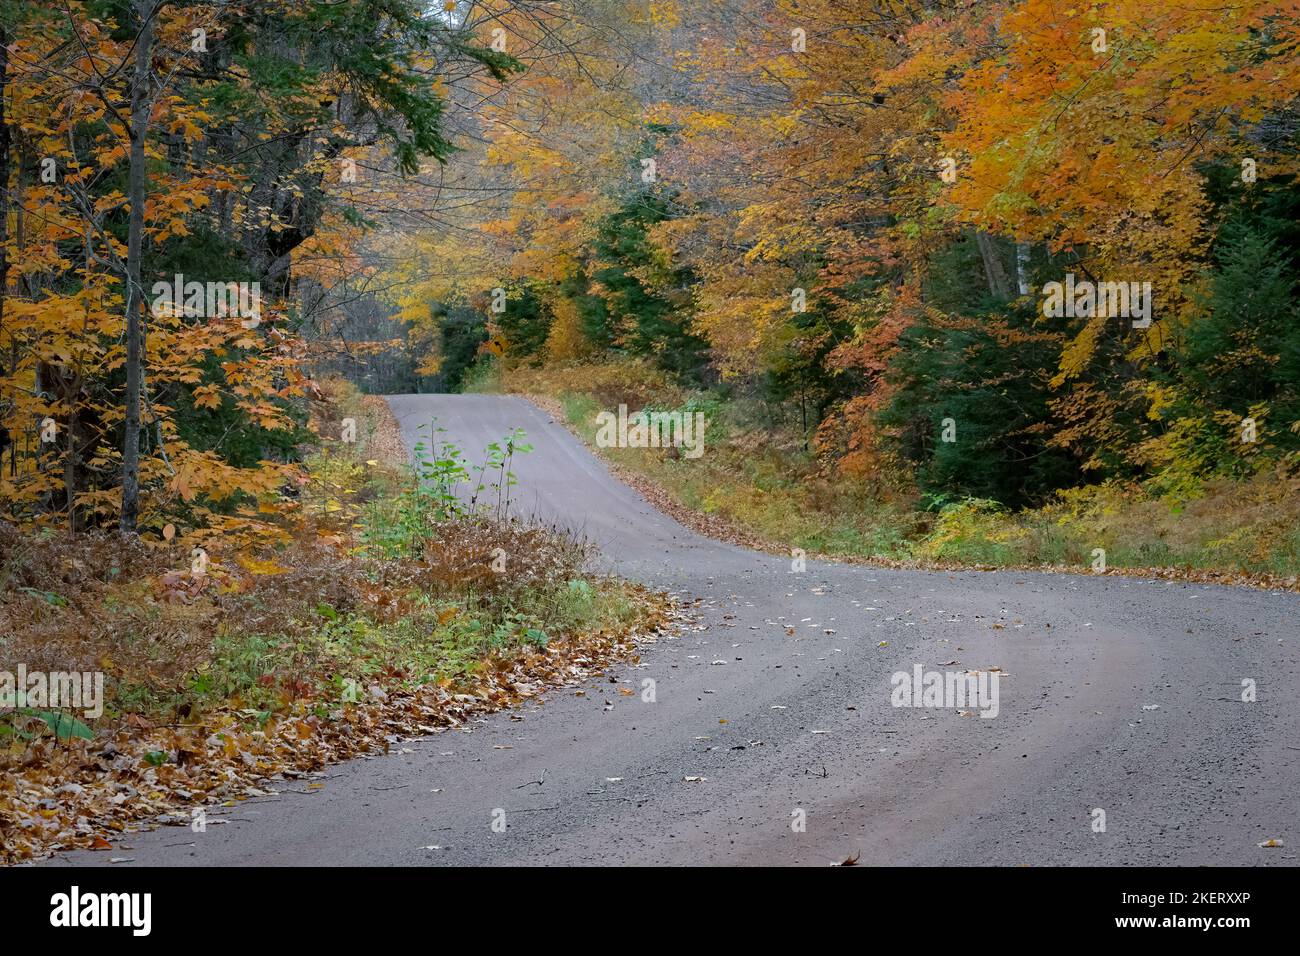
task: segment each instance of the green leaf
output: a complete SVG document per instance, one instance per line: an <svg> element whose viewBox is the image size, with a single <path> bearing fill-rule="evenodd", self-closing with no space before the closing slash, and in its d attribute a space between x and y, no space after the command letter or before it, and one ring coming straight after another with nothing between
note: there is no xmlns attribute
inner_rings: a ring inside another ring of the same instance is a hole
<svg viewBox="0 0 1300 956"><path fill-rule="evenodd" d="M29 587L23 587L18 589L31 596L41 598L51 605L60 606L68 606L68 601L60 595L54 592L43 591Z"/></svg>
<svg viewBox="0 0 1300 956"><path fill-rule="evenodd" d="M213 688L214 684L213 679L210 674L202 673L195 676L191 681L191 689L194 694L202 696L208 694Z"/></svg>
<svg viewBox="0 0 1300 956"><path fill-rule="evenodd" d="M30 713L42 720L54 733L57 739L67 741L73 736L89 740L93 738L93 733L88 726L65 713L55 711L35 710Z"/></svg>

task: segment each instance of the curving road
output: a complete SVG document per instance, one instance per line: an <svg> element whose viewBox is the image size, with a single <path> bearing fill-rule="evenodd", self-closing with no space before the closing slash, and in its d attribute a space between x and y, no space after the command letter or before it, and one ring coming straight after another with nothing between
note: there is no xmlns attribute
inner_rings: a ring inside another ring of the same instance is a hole
<svg viewBox="0 0 1300 956"><path fill-rule="evenodd" d="M232 823L196 836L167 828L132 839L136 863L169 865L826 864L859 853L861 864L1294 864L1300 837L1300 598L1292 594L1106 576L893 571L815 562L797 574L788 560L708 540L682 528L617 480L562 427L529 403L506 396L412 396L389 397L410 445L431 416L470 454L521 426L536 450L516 460L521 509L588 535L617 572L702 601L701 628L647 648L638 667L616 666L610 676L634 697L601 680L584 697L561 691L515 715L505 713L407 745L411 753L338 765L321 791L241 804ZM999 667L999 713L992 720L950 709L891 707L891 674L916 666L959 672ZM103 863L102 853L62 856L63 863ZM1241 701L1245 678L1256 681L1257 701ZM645 679L655 681L655 703L640 699ZM497 808L505 810L505 833L490 828ZM1094 809L1105 810L1105 832L1094 832ZM1267 838L1285 841L1281 849L1258 848Z"/></svg>

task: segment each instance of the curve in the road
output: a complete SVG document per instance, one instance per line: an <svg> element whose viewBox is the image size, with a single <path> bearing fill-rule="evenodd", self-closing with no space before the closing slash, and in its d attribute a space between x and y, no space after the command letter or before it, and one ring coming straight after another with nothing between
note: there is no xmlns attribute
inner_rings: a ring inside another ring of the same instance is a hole
<svg viewBox="0 0 1300 956"><path fill-rule="evenodd" d="M1014 572L921 573L812 562L799 574L787 560L702 538L664 516L610 474L565 428L522 399L497 396L390 396L409 446L428 436L419 427L433 420L470 455L520 426L535 450L516 458L516 509L587 535L618 573L703 601L700 628L646 648L639 665L613 668L609 679L638 691L628 698L602 682L587 694L557 693L512 721L506 713L408 745L411 753L338 765L321 791L241 804L236 824L211 828L191 846L175 846L174 830L139 835L131 855L139 863L166 864L826 864L860 852L862 864L1295 864L1300 814L1300 628L1296 595L1155 580ZM893 707L891 674L925 670L999 670L999 715L985 720L975 710ZM1254 703L1240 699L1247 677L1259 688ZM93 854L71 854L61 863L103 862ZM644 680L654 680L655 702L641 700ZM492 830L496 810L505 810L505 832ZM1266 839L1281 839L1283 849L1260 849Z"/></svg>

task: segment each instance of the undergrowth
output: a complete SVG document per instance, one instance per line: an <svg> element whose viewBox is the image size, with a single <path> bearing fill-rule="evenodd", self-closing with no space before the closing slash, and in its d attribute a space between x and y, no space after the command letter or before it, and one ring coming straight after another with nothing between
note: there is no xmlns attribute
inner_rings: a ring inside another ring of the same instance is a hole
<svg viewBox="0 0 1300 956"><path fill-rule="evenodd" d="M508 370L499 373L501 389L558 398L570 427L594 445L596 413L626 403L631 412L644 408L708 408L709 422L705 454L691 461L661 449L609 448L600 451L615 463L649 477L682 507L722 518L780 551L797 549L829 556L991 567L1050 565L1094 569L1102 551L1106 567L1126 569L1190 569L1296 578L1300 571L1300 478L1283 470L1239 481L1211 479L1182 482L1177 490L1114 482L1062 491L1040 507L1012 510L993 500L958 497L931 499L843 477L813 453L798 430L764 421L742 402L725 402L708 393L688 394L642 362Z"/></svg>

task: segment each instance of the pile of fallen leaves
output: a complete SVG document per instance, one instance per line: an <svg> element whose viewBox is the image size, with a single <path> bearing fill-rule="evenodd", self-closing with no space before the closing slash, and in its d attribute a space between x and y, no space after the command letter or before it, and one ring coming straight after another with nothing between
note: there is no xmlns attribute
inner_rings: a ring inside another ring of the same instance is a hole
<svg viewBox="0 0 1300 956"><path fill-rule="evenodd" d="M358 401L364 413L374 425L366 450L368 456L376 460L392 464L408 462L409 454L398 423L386 401L380 396L365 395L359 397Z"/></svg>
<svg viewBox="0 0 1300 956"><path fill-rule="evenodd" d="M258 793L267 780L299 777L351 756L386 752L398 740L457 726L472 717L536 698L546 690L583 682L673 626L668 610L659 597L641 591L642 623L635 633L608 630L557 637L543 647L523 647L487 657L482 667L463 681L394 688L381 678L362 690L358 702L341 704L323 716L305 700L259 721L255 713L232 706L215 710L190 723L156 725L141 716L129 717L115 732L98 734L93 740L43 738L0 755L0 860L11 864L67 848L111 849L120 835L150 823L190 824L194 809L230 803Z"/></svg>

